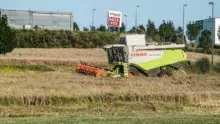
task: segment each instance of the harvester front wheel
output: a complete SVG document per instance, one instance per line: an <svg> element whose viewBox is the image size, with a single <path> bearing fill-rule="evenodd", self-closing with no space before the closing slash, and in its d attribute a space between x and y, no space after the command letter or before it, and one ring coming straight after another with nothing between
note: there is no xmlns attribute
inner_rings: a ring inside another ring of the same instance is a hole
<svg viewBox="0 0 220 124"><path fill-rule="evenodd" d="M130 67L129 69L129 73L131 77L138 77L139 75L139 71L134 67Z"/></svg>

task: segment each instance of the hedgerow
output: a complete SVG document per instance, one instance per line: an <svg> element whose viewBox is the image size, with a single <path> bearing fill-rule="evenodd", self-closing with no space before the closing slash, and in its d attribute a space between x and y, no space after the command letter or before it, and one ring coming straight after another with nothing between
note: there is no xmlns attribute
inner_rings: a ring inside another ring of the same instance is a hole
<svg viewBox="0 0 220 124"><path fill-rule="evenodd" d="M101 47L107 44L113 44L117 43L120 35L119 33L111 32L97 32L99 31L91 32L76 32L60 30L59 31L53 30L15 30L15 35L16 47L19 48L96 48Z"/></svg>

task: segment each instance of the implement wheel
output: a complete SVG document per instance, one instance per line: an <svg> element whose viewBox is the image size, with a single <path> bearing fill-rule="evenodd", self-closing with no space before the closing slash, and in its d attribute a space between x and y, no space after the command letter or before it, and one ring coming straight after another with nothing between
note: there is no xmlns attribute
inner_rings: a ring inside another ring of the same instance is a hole
<svg viewBox="0 0 220 124"><path fill-rule="evenodd" d="M129 73L130 77L135 78L133 77L138 77L139 75L139 71L134 67L130 67L129 69Z"/></svg>
<svg viewBox="0 0 220 124"><path fill-rule="evenodd" d="M173 74L172 70L168 69L167 70L163 70L159 73L159 77L163 77L167 78L173 76Z"/></svg>

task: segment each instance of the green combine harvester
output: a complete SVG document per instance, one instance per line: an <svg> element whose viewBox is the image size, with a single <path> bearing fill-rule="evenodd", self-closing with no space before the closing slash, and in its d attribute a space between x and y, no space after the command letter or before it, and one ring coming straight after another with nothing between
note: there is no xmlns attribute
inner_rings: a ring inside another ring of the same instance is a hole
<svg viewBox="0 0 220 124"><path fill-rule="evenodd" d="M181 70L182 68L181 63L187 60L187 56L185 52L183 50L186 46L183 44L176 45L178 44L161 45L151 44L146 44L145 39L145 35L138 35L134 34L136 35L127 35L120 37L119 44L107 45L102 48L107 52L109 65L110 64L114 65L114 68L112 70L108 70L101 68L97 68L93 66L90 65L80 64L76 67L76 71L80 73L91 74L96 76L97 77L134 77L142 75L147 76L158 76L162 77L163 76L167 77L172 76L174 70Z"/></svg>

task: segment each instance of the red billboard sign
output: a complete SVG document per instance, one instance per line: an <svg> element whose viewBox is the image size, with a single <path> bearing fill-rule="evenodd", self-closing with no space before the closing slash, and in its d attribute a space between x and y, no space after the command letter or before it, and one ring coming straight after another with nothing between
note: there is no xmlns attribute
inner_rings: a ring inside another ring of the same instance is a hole
<svg viewBox="0 0 220 124"><path fill-rule="evenodd" d="M120 18L110 17L109 18L108 26L111 27L119 27L120 25L120 21L121 23L120 19L121 20Z"/></svg>
<svg viewBox="0 0 220 124"><path fill-rule="evenodd" d="M107 22L109 27L121 27L122 19L122 13L117 11L109 11L108 13L108 17L107 21L109 22Z"/></svg>

